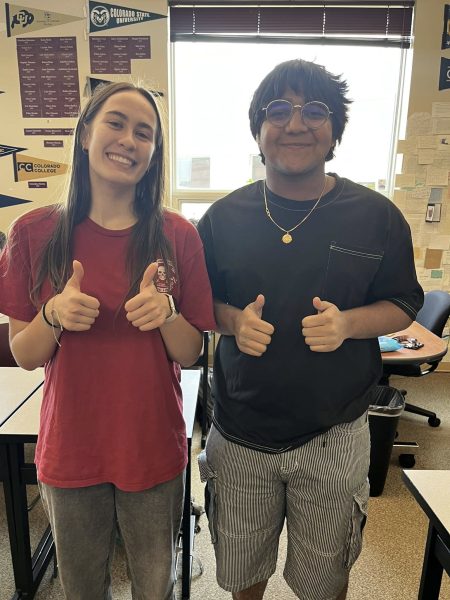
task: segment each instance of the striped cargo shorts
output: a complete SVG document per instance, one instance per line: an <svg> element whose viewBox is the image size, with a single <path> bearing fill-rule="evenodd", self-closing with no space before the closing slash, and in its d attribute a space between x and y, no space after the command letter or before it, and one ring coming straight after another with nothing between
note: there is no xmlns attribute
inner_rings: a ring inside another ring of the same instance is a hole
<svg viewBox="0 0 450 600"><path fill-rule="evenodd" d="M278 454L264 453L227 441L213 425L205 449L198 457L202 482L207 482L209 528L216 555L218 585L229 592L241 591L269 578L275 572L280 534L286 519L288 540L284 578L296 595L303 600L335 600L346 584L349 571L361 551L362 543L362 531L367 513L369 487L367 478L370 454L370 442L367 413L352 422L337 425L298 448Z"/></svg>

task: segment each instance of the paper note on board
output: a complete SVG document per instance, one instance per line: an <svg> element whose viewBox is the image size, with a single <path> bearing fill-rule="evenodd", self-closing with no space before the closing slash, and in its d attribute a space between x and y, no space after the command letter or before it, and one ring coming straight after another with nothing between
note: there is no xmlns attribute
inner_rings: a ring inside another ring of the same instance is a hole
<svg viewBox="0 0 450 600"><path fill-rule="evenodd" d="M450 117L450 102L433 102L432 105L432 116L435 117Z"/></svg>
<svg viewBox="0 0 450 600"><path fill-rule="evenodd" d="M414 197L408 193L406 200L406 207L405 209L407 213L424 214L427 206L427 200L423 198L419 197Z"/></svg>
<svg viewBox="0 0 450 600"><path fill-rule="evenodd" d="M438 134L449 134L450 132L450 118L441 118L439 119L432 119L432 132Z"/></svg>
<svg viewBox="0 0 450 600"><path fill-rule="evenodd" d="M436 148L437 136L435 135L428 135L424 136L418 136L417 139L417 148L420 149L424 149L428 148L430 149L434 149Z"/></svg>
<svg viewBox="0 0 450 600"><path fill-rule="evenodd" d="M450 250L450 236L448 235L436 235L432 237L428 248L433 249Z"/></svg>
<svg viewBox="0 0 450 600"><path fill-rule="evenodd" d="M416 135L429 135L433 133L432 126L432 119L430 113L422 112L424 113L414 113L408 118L407 127L407 138Z"/></svg>
<svg viewBox="0 0 450 600"><path fill-rule="evenodd" d="M397 174L395 178L395 187L406 188L410 187L411 188L415 186L415 174Z"/></svg>
<svg viewBox="0 0 450 600"><path fill-rule="evenodd" d="M428 149L419 149L418 154L418 164L432 164L436 156L436 151L433 147L433 149L430 149L426 148Z"/></svg>
<svg viewBox="0 0 450 600"><path fill-rule="evenodd" d="M439 249L433 249L427 248L424 261L424 268L429 269L437 269L441 267L441 264L443 251Z"/></svg>
<svg viewBox="0 0 450 600"><path fill-rule="evenodd" d="M403 210L405 207L407 192L406 190L395 189L393 195L393 201L397 207Z"/></svg>
<svg viewBox="0 0 450 600"><path fill-rule="evenodd" d="M431 165L429 165L427 169L426 181L426 185L431 186L448 186L448 176L449 170L437 168Z"/></svg>
<svg viewBox="0 0 450 600"><path fill-rule="evenodd" d="M406 139L401 139L397 141L397 154L408 154L417 152L417 137L413 136L413 137Z"/></svg>
<svg viewBox="0 0 450 600"><path fill-rule="evenodd" d="M403 155L402 166L402 173L405 174L412 174L416 173L418 164L418 160L417 156L409 154L405 154Z"/></svg>

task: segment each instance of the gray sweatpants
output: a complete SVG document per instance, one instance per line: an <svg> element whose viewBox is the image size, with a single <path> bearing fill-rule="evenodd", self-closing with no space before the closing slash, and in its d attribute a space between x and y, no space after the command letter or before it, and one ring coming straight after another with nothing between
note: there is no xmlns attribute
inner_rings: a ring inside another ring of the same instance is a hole
<svg viewBox="0 0 450 600"><path fill-rule="evenodd" d="M116 523L119 527L127 557L133 600L172 600L175 577L175 547L181 521L184 489L184 474L180 474L175 479L140 492L125 492L108 483L81 488L67 489L51 487L40 482L39 487L55 540L60 578L66 600L112 600L110 569L113 556L116 536Z"/></svg>

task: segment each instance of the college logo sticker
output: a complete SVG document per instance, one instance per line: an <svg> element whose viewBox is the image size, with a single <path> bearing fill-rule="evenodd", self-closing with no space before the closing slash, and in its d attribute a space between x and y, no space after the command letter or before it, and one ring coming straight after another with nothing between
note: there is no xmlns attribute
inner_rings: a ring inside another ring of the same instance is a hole
<svg viewBox="0 0 450 600"><path fill-rule="evenodd" d="M55 161L51 161L21 154L15 154L14 156L15 182L25 181L33 179L44 178L65 174L68 169L68 165Z"/></svg>
<svg viewBox="0 0 450 600"><path fill-rule="evenodd" d="M6 16L7 36L12 37L33 31L68 23L83 19L83 17L58 13L5 3Z"/></svg>
<svg viewBox="0 0 450 600"><path fill-rule="evenodd" d="M439 86L439 90L444 90L450 88L450 59L448 59L441 57L440 71Z"/></svg>
<svg viewBox="0 0 450 600"><path fill-rule="evenodd" d="M125 7L89 0L89 33L97 32L124 26L136 24L158 19L167 18L166 15Z"/></svg>
<svg viewBox="0 0 450 600"><path fill-rule="evenodd" d="M108 9L104 6L95 6L91 11L91 21L94 26L99 28L103 28L107 26L110 20L110 15Z"/></svg>

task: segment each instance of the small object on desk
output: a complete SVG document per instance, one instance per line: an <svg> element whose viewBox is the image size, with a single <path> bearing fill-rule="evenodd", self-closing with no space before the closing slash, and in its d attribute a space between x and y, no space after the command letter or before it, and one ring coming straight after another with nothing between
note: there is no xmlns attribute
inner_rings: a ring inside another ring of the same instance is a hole
<svg viewBox="0 0 450 600"><path fill-rule="evenodd" d="M381 352L387 352L396 351L401 349L404 347L396 339L386 336L378 336L378 340Z"/></svg>
<svg viewBox="0 0 450 600"><path fill-rule="evenodd" d="M402 335L398 336L395 336L391 339L393 339L400 343L402 347L410 349L417 350L423 347L425 345L424 344L415 338L406 336L407 335Z"/></svg>

